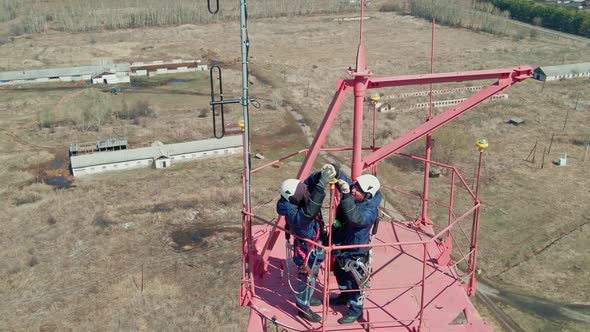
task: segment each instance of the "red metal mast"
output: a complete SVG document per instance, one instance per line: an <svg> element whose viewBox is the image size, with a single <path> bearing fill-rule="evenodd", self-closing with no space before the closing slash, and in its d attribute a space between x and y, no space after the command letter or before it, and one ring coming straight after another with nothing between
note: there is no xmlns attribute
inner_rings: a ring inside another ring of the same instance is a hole
<svg viewBox="0 0 590 332"><path fill-rule="evenodd" d="M285 282L285 238L278 235L289 232L284 228L284 218L266 218L251 211L242 211L244 216L265 224L253 226L247 232L251 245L244 260L251 268L251 284L243 283L240 303L251 307L248 331L265 331L268 322L297 331L491 331L491 327L483 322L467 296L475 294L475 270L479 224L479 177L483 150L478 141L480 156L475 194L456 168L431 160L432 133L493 96L532 76L533 68L527 65L512 68L434 74L434 18L432 24L431 74L390 77L374 77L366 67L366 55L363 43L364 1L361 1L360 30L355 69L349 68L348 73L354 78L337 81L336 92L309 149L298 151L253 170L251 174L259 173L280 162L301 154L306 156L297 176L301 179L307 177L321 151L348 151L352 152L351 177L355 179L364 172L375 167L383 160L395 154L425 163L422 197L382 184L382 190L402 194L423 202L420 216L410 216L411 223L386 216L391 211L383 207L384 214L375 241L370 244L353 246L333 246L331 241L326 245L303 239L325 250L328 258L333 250L364 247L373 247L374 253L370 289L366 291L364 322L343 326L335 323L342 313L327 304L330 293L335 292L333 278L325 267L321 270L316 289L324 298L324 305L320 309L323 322L314 324L298 318L293 299ZM368 90L378 90L383 88L426 84L430 86L430 108L425 122L383 146L366 148L369 153L363 158L362 134L364 97ZM455 106L435 116L432 110L432 84L463 82L475 80L493 80L492 84ZM323 148L326 138L348 93L354 93L353 138L351 147ZM450 198L448 204L429 199L429 170L431 164L448 169L450 176ZM428 215L429 202L448 208L448 220L445 227L436 231ZM461 186L475 204L466 211L459 211L454 202L455 190ZM425 158L400 154L402 149L426 137ZM456 236L463 236L470 245L464 252L458 245L458 258L450 258ZM333 188L330 197L328 225L332 223L335 205ZM453 320L462 312L468 321L464 324L452 324ZM472 215L470 237L463 229ZM467 263L467 271L463 274L457 269L457 265Z"/></svg>

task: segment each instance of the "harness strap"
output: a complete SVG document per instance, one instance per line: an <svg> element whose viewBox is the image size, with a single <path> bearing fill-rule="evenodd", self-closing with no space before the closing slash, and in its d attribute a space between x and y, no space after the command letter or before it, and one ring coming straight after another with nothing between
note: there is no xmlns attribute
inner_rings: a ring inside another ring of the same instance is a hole
<svg viewBox="0 0 590 332"><path fill-rule="evenodd" d="M294 247L296 254L302 258L303 263L307 262L308 256L311 250L315 249L315 245L306 242L300 241L295 241ZM319 224L319 226L314 237L313 241L316 242L320 239L321 234L323 230L323 226L324 224L322 219L317 216L313 220Z"/></svg>

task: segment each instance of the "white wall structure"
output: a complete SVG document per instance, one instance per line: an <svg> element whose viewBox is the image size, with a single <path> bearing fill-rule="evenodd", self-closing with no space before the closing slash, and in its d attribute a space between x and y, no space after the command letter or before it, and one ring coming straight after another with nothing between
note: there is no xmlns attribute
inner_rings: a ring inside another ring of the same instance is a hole
<svg viewBox="0 0 590 332"><path fill-rule="evenodd" d="M162 156L154 160L156 170L157 169L166 168L167 168L171 166L171 159L167 156Z"/></svg>
<svg viewBox="0 0 590 332"><path fill-rule="evenodd" d="M242 138L240 134L233 136L226 136L221 139L211 139L171 144L124 150L104 152L72 156L70 158L72 175L77 176L81 176L111 171L138 168L144 168L152 166L158 168L167 168L174 165L175 163L200 159L225 156L242 152Z"/></svg>
<svg viewBox="0 0 590 332"><path fill-rule="evenodd" d="M165 74L188 72L204 71L208 70L208 66L201 64L201 60L192 60L174 59L169 61L160 60L148 62L133 62L130 66L131 70L129 75L134 76L153 76Z"/></svg>
<svg viewBox="0 0 590 332"><path fill-rule="evenodd" d="M110 73L104 72L106 73L99 74L92 78L92 84L113 84L126 83L130 83L130 79L129 72L122 72Z"/></svg>
<svg viewBox="0 0 590 332"><path fill-rule="evenodd" d="M457 99L434 101L432 103L433 107L437 108L442 107L447 107L457 105L466 100L468 98L460 98L462 99ZM420 103L414 104L409 106L408 110L419 109L425 109L430 107L430 102ZM389 104L385 104L379 108L379 112L384 113L391 112L395 111L395 107L393 107ZM505 99L509 99L507 94L498 94L500 95L495 95L486 100L485 102Z"/></svg>
<svg viewBox="0 0 590 332"><path fill-rule="evenodd" d="M539 67L535 69L533 74L533 78L540 81L549 81L563 79L581 78L586 77L590 77L590 62L588 63L583 63L571 64L555 66Z"/></svg>
<svg viewBox="0 0 590 332"><path fill-rule="evenodd" d="M452 88L437 90L432 90L432 95L439 95L460 93L467 92L476 92L482 90L484 86L474 86L470 87L466 87ZM402 99L411 97L415 97L430 96L430 90L425 90L421 91L408 92L394 95L387 95L381 96L381 100L396 99ZM368 97L366 101L371 101Z"/></svg>
<svg viewBox="0 0 590 332"><path fill-rule="evenodd" d="M97 75L96 76L92 78L92 84L109 84L130 83L131 81L131 77L129 76L129 72L121 72L117 73L104 73Z"/></svg>
<svg viewBox="0 0 590 332"><path fill-rule="evenodd" d="M49 69L27 70L22 71L0 72L0 86L33 83L61 82L80 81L88 81L94 84L109 84L130 83L130 76L152 76L164 74L204 71L208 70L208 65L201 64L201 60L189 60L175 59L168 61L159 60L150 62L136 62L129 64L111 64L105 63L97 65Z"/></svg>
<svg viewBox="0 0 590 332"><path fill-rule="evenodd" d="M82 81L90 81L92 77L105 73L116 73L120 77L129 76L130 67L129 64L108 64L104 65L99 65L59 68L3 72L0 73L0 85L11 85L33 83L59 82Z"/></svg>

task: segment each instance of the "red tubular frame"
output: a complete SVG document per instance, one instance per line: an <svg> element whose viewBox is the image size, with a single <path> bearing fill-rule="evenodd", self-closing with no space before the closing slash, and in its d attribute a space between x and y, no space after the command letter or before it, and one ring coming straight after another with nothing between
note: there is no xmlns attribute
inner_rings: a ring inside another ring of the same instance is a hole
<svg viewBox="0 0 590 332"><path fill-rule="evenodd" d="M482 70L476 71L403 76L397 77L373 78L360 79L358 76L351 80L338 80L337 85L337 90L309 149L297 176L300 180L307 177L325 142L328 134L344 101L347 92L355 90L354 127L353 146L352 151L353 159L351 176L354 179L363 172L376 165L381 161L426 136L495 95L502 93L514 84L532 76L533 68L527 65L508 69ZM497 81L461 103L438 115L390 143L372 152L362 160L360 156L363 149L361 145L362 139L362 120L364 92L368 89L413 85L458 82L497 79ZM259 257L255 265L255 273L262 273L265 269L265 263L280 232L276 231L269 238L264 250ZM422 193L427 198L428 192Z"/></svg>
<svg viewBox="0 0 590 332"><path fill-rule="evenodd" d="M456 262L448 261L451 252L446 253L448 267L467 260L467 272L460 278L470 278L466 290L468 295L475 295L475 270L479 224L480 202L478 197L481 166L481 153L479 161L476 192L473 193L463 178L454 167L430 161L431 139L432 133L488 99L503 92L514 84L532 76L533 68L525 65L513 68L433 74L434 64L434 20L430 74L392 77L370 78L371 73L366 67L365 51L362 41L362 32L363 20L361 19L361 31L355 69L348 69L352 79L337 81L336 91L319 128L309 149L297 152L250 171L256 173L281 161L302 153L307 154L296 177L301 180L308 176L321 150L340 151L351 151L352 157L351 176L353 180L370 168L375 174L378 163L394 154L402 155L399 151L426 136L425 158L406 156L424 162L425 167L422 197L418 197L422 202L422 213L415 221L417 226L428 226L432 223L428 217L427 203L431 202L449 209L447 226L434 235L424 233L428 240L387 243L375 243L364 245L333 246L330 241L328 245L314 244L326 250L326 262L330 262L331 252L336 249L412 245L423 245L421 281L416 283L422 286L419 315L409 320L399 320L413 323L418 319L418 329L422 330L424 320L425 292L428 277L426 272L427 264L435 265L428 260L427 244L433 242L440 243L443 235L447 235L447 245L444 250L452 250L451 245L455 239L451 230L456 224L467 238L461 223L472 212L473 216L469 252ZM432 112L432 92L430 94L430 111L423 124L379 148L375 147L375 112L373 118L373 137L371 148L362 147L362 138L364 99L367 90L414 85L429 84L432 90L432 84L462 82L476 80L496 80L493 83L459 104L433 117ZM288 232L284 227L284 217L278 217L275 222L260 218L244 207L242 211L242 223L244 228L242 252L243 256L242 283L240 294L240 305L251 305L252 298L255 294L254 275L262 278L267 268L270 255L281 232ZM323 149L323 145L348 92L353 92L354 103L352 148ZM449 206L429 199L428 170L432 163L452 170ZM462 184L474 201L473 207L458 217L454 214L454 199L456 178ZM256 251L253 245L252 222L253 218L273 226L260 253ZM332 225L336 204L334 197L334 188L331 188L329 208L329 226ZM264 317L252 307L249 327L260 326L257 318ZM328 303L330 289L328 273L325 273L324 288L324 303ZM249 192L250 187L242 180L243 190ZM322 315L324 319L328 313L325 305ZM361 3L361 18L365 7ZM363 159L363 150L369 152ZM326 326L322 323L321 330L325 330ZM471 325L471 320L469 315L468 320ZM366 322L377 324L381 322Z"/></svg>
<svg viewBox="0 0 590 332"><path fill-rule="evenodd" d="M468 271L460 277L451 268L451 272L457 279L457 283L467 280L468 284L466 291L472 295L471 291L476 289L469 286L474 283L475 254L477 250L476 241L479 220L478 215L481 204L478 199L479 185L477 185L474 193L455 167L441 163L427 160L419 157L402 154L398 155L449 169L452 173L450 179L451 197L448 205L434 201L430 202L447 207L449 211L449 219L447 225L435 234L429 235L425 234L427 238L423 240L386 243L380 242L363 245L347 245L343 246L325 245L306 239L300 239L303 241L324 249L327 257L326 262L330 261L332 251L338 249L365 248L409 246L423 246L421 257L415 257L422 261L422 272L419 278L411 284L399 286L371 288L368 293L404 288L410 289L421 286L420 295L420 310L417 317L410 319L398 319L398 323L406 322L410 324L417 323L419 327L423 327L425 307L425 290L428 284L427 265L433 266L438 263L428 261L429 255L427 244L438 243L446 236L450 236L452 229L456 226L462 230L461 223L466 222L468 215L473 215L473 219L470 250L456 261L448 262L448 266L453 267L462 262L468 260ZM459 216L455 215L453 202L456 189L456 179L459 179L459 183L473 201L474 205ZM274 221L265 219L253 213L244 212L245 216L272 226L274 232L290 232ZM334 214L337 203L334 188L330 189L328 230L334 219ZM330 288L328 274L325 273L323 299L327 303L330 293L336 290ZM382 190L390 190L421 201L421 197L384 185ZM274 160L256 169L262 170L278 162ZM302 150L293 154L278 160L284 160L307 151ZM322 315L325 322L328 312L325 306ZM326 150L346 151L351 149L336 148L338 149L321 149ZM251 324L258 324L259 320L251 318ZM371 321L367 323L377 324L390 322ZM252 292L259 286L251 284ZM322 325L322 331L331 326ZM468 239L467 233L463 232L464 236ZM420 216L416 216L417 221Z"/></svg>
<svg viewBox="0 0 590 332"><path fill-rule="evenodd" d="M436 269L436 263L451 267L450 272L458 283L470 278L465 288L468 295L475 295L475 272L480 214L479 187L482 157L480 150L476 189L474 194L456 168L431 161L431 137L432 133L488 99L503 92L514 84L532 76L533 68L527 65L511 68L434 74L434 18L432 24L431 74L371 78L372 72L366 68L366 54L363 42L363 22L365 1L361 0L360 34L356 60L356 68L347 71L354 78L337 81L336 92L309 149L299 151L252 170L249 167L249 137L243 134L244 168L242 179L242 269L240 295L240 305L251 307L248 331L266 331L266 320L270 318L258 310L253 303L257 300L255 281L264 278L272 251L281 232L286 232L284 217L268 220L255 215L250 205L250 176L282 161L302 153L307 154L296 177L302 180L308 176L321 150L340 151L352 151L351 176L353 180L370 168L375 175L377 165L386 158L395 154L421 161L425 164L422 197L391 188L396 192L421 200L422 208L413 225L398 225L418 231L417 241L372 243L364 245L332 246L330 233L328 245L314 244L326 250L326 265L329 265L332 250L338 249L414 245L423 247L422 256L415 258L422 261L422 274L408 288L421 287L419 315L410 319L397 319L397 323L408 322L407 329L417 321L419 330L423 330L427 281L427 264ZM430 84L430 109L424 123L380 148L375 147L376 112L374 107L373 120L372 144L370 148L363 147L363 102L367 90L425 84ZM463 82L477 80L495 80L492 84L455 106L433 117L432 110L432 84ZM352 148L323 149L328 134L348 92L353 92L354 103ZM452 170L450 196L448 205L429 199L429 170L431 163ZM435 235L428 214L429 202L449 209L447 225ZM457 179L475 203L469 210L458 216L454 212L455 183ZM455 238L451 231L456 224L469 243L469 250L465 256L459 245L456 246L463 257L454 262L449 258ZM426 136L425 158L403 155L399 151ZM269 234L264 230L257 231L258 240L267 236L264 246L256 246L252 229L253 218L273 226ZM446 242L439 257L445 257L440 260L430 261L427 245L434 243L440 248L441 242ZM330 195L328 233L331 228L338 199L332 186ZM469 308L464 309L469 328L483 324ZM469 239L461 224L469 214L473 214L471 234ZM467 260L467 273L458 277L452 267ZM325 271L324 290L324 303L327 304L330 291L328 271ZM383 322L366 321L369 330ZM326 305L322 313L324 323L328 313ZM369 291L383 291L391 288L378 287ZM327 326L323 323L320 330L325 331ZM391 187L383 185L382 192ZM245 119L247 129L247 107ZM259 253L256 248L262 248Z"/></svg>

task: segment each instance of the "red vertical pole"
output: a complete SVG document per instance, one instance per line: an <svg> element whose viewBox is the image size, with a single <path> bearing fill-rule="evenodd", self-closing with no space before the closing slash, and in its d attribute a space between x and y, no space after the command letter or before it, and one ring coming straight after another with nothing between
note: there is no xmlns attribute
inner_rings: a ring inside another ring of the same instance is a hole
<svg viewBox="0 0 590 332"><path fill-rule="evenodd" d="M326 322L328 315L329 302L330 276L331 264L332 256L331 258L332 234L332 226L335 219L335 213L337 204L336 197L336 191L335 184L330 184L329 215L327 233L328 231L328 242L326 248L324 264L324 271L325 269L324 278L323 305L322 316L322 322ZM322 331L325 331L325 325L326 324L322 323Z"/></svg>
<svg viewBox="0 0 590 332"><path fill-rule="evenodd" d="M430 73L433 74L434 68L434 55L435 35L435 19L436 18L432 17L432 23L431 44L431 60ZM432 83L430 83L430 97L429 118L432 118Z"/></svg>
<svg viewBox="0 0 590 332"><path fill-rule="evenodd" d="M454 201L455 183L455 169L452 169L451 183L450 190L449 215L448 213L448 225L449 227L452 222L453 212ZM447 235L447 236L451 236L451 229L449 229Z"/></svg>
<svg viewBox="0 0 590 332"><path fill-rule="evenodd" d="M367 76L371 75L371 73L366 67L366 54L363 42L363 33L364 9L365 1L361 0L361 16L359 38L359 42L356 60L356 67L354 71L349 69L348 73L354 77L354 113L353 136L353 144L351 174L353 182L363 172L362 150L362 137L364 97L367 87Z"/></svg>
<svg viewBox="0 0 590 332"><path fill-rule="evenodd" d="M364 97L366 90L366 79L362 76L355 76L354 95L355 100L354 107L353 141L352 164L352 172L351 176L353 181L362 173L363 164L362 163L362 135L363 119Z"/></svg>
<svg viewBox="0 0 590 332"><path fill-rule="evenodd" d="M250 283L249 276L250 257L249 252L249 242L251 231L251 224L249 223L250 217L242 212L242 269L241 286L239 294L240 305L244 306L249 305L250 300L251 290L249 287ZM242 211L247 211L247 196L246 173L245 175L247 159L243 154L244 173L241 178L242 182ZM242 143L245 149L245 133L242 126Z"/></svg>
<svg viewBox="0 0 590 332"><path fill-rule="evenodd" d="M422 264L423 262L422 278L422 282L421 299L420 304L419 323L419 327L418 331L422 331L423 323L424 306L425 300L425 282L426 270L427 254L427 250L426 243L424 243L423 246L423 257Z"/></svg>
<svg viewBox="0 0 590 332"><path fill-rule="evenodd" d="M376 147L376 107L377 101L373 101L373 124L372 143L372 151L375 151ZM373 168L372 166L372 173L375 177L377 174L377 166L376 164Z"/></svg>
<svg viewBox="0 0 590 332"><path fill-rule="evenodd" d="M422 204L422 211L420 221L423 225L427 225L432 224L427 214L428 206L429 182L429 173L430 165L429 161L431 156L431 134L427 134L426 137L425 159L426 159L424 166L424 176ZM431 51L431 74L433 74L434 66L434 42L435 20L433 16L432 21L432 28ZM432 117L433 112L432 83L430 83L430 91L429 95L430 99L429 104L429 113L425 121L426 122L430 121Z"/></svg>
<svg viewBox="0 0 590 332"><path fill-rule="evenodd" d="M376 145L376 103L378 103L374 101L373 104L373 119L372 138L372 149L374 152Z"/></svg>

